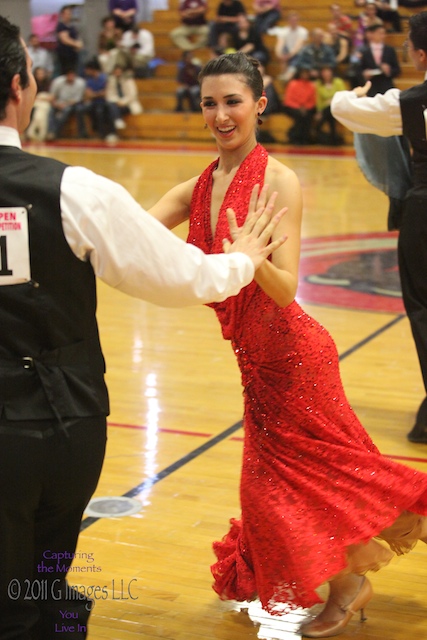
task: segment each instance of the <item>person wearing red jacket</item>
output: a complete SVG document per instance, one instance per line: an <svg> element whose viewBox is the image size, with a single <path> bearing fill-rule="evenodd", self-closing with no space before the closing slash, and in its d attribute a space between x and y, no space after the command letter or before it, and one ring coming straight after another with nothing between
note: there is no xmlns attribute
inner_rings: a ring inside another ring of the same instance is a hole
<svg viewBox="0 0 427 640"><path fill-rule="evenodd" d="M290 116L294 120L294 124L288 132L288 138L290 143L299 145L312 144L311 133L311 127L313 118L316 111L316 92L314 83L310 79L310 69L306 68L300 68L295 78L290 81L286 89L283 101L283 112Z"/></svg>

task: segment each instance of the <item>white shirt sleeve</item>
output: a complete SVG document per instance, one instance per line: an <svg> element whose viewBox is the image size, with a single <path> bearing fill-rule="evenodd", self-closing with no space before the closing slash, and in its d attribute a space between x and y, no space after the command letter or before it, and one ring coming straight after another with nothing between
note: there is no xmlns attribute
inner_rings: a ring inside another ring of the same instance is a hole
<svg viewBox="0 0 427 640"><path fill-rule="evenodd" d="M144 55L154 57L155 53L154 46L154 38L152 34L148 30L144 29L140 35L140 41L141 47L140 52Z"/></svg>
<svg viewBox="0 0 427 640"><path fill-rule="evenodd" d="M331 111L333 116L348 129L356 133L369 133L384 137L402 135L402 123L399 98L400 90L393 87L384 94L378 94L373 97L364 97L358 98L353 91L340 91L334 94L331 105Z"/></svg>
<svg viewBox="0 0 427 640"><path fill-rule="evenodd" d="M96 275L106 283L128 294L164 307L179 307L223 300L237 293L253 279L254 267L251 259L243 253L205 255L199 248L186 243L171 232L141 207L124 188L112 181L81 167L67 167L64 172L61 185L61 214L65 236L74 254L83 261L90 260Z"/></svg>

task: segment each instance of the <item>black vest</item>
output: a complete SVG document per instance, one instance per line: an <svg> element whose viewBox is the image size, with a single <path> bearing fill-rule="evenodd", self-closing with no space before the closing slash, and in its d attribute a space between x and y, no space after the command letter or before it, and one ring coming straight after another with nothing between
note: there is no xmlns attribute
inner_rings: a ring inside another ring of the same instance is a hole
<svg viewBox="0 0 427 640"><path fill-rule="evenodd" d="M39 157L24 152L17 148L0 146L0 207L26 207L28 212L31 282L0 286L0 418L11 420L42 419L107 415L109 410L107 390L104 381L105 365L101 350L96 319L96 279L90 263L81 261L74 255L65 238L62 226L60 208L60 184L66 165L51 159ZM7 259L5 237L1 245L0 284ZM0 224L0 239L3 230Z"/></svg>
<svg viewBox="0 0 427 640"><path fill-rule="evenodd" d="M400 92L400 104L402 119L403 134L409 139L413 150L412 159L413 181L415 190L427 197L427 146L426 125L424 116L424 112L427 108L427 82Z"/></svg>

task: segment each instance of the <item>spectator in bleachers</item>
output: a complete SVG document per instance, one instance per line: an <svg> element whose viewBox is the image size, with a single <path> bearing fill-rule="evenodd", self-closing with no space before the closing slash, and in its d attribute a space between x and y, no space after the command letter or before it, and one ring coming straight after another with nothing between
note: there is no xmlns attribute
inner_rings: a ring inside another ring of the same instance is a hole
<svg viewBox="0 0 427 640"><path fill-rule="evenodd" d="M119 64L114 67L113 73L108 76L106 91L106 101L116 130L124 129L126 124L123 118L128 114L137 115L141 114L143 109L138 96L138 88L131 70L126 70Z"/></svg>
<svg viewBox="0 0 427 640"><path fill-rule="evenodd" d="M283 101L283 111L294 120L294 125L288 130L288 139L291 144L302 145L312 144L313 141L311 131L313 119L316 109L316 92L314 83L311 79L310 72L310 68L304 67L299 67L296 75L288 84L285 90Z"/></svg>
<svg viewBox="0 0 427 640"><path fill-rule="evenodd" d="M322 144L338 145L343 144L343 138L338 135L336 127L337 123L331 112L330 107L333 95L338 91L345 90L346 87L342 78L338 77L334 74L334 70L330 67L323 67L320 71L319 78L315 81L316 91L316 112L315 117L316 141ZM329 129L329 134L324 131L325 124Z"/></svg>
<svg viewBox="0 0 427 640"><path fill-rule="evenodd" d="M268 75L264 66L261 62L258 68L263 80L264 93L268 101L266 107L263 112L262 115L258 121L259 126L256 133L257 141L262 144L267 143L274 143L278 141L275 138L267 128L262 126L268 122L268 116L275 113L280 113L282 110L282 106L280 98L276 90L272 76Z"/></svg>
<svg viewBox="0 0 427 640"><path fill-rule="evenodd" d="M103 139L107 141L114 141L116 138L116 131L111 110L106 99L107 75L103 72L97 59L93 59L85 64L84 69L86 84L83 104L77 109L76 113L78 125L79 137L87 138L88 136L85 119L86 114L90 117L93 130Z"/></svg>
<svg viewBox="0 0 427 640"><path fill-rule="evenodd" d="M273 77L266 73L266 68L261 62L258 68L259 68L263 81L264 91L268 101L267 105L263 112L263 116L267 116L273 113L278 113L282 111L282 107L280 99L275 87Z"/></svg>
<svg viewBox="0 0 427 640"><path fill-rule="evenodd" d="M343 13L340 4L333 4L330 6L331 16L332 14L331 22L336 26L338 33L339 33L350 38L352 37L353 29L353 23L351 17Z"/></svg>
<svg viewBox="0 0 427 640"><path fill-rule="evenodd" d="M178 86L176 92L176 103L175 112L181 112L185 111L183 103L187 103L191 112L200 112L200 89L198 80L198 76L202 67L194 62L189 51L183 51L182 58L178 63L177 68L177 80Z"/></svg>
<svg viewBox="0 0 427 640"><path fill-rule="evenodd" d="M124 32L115 26L115 22L113 16L105 16L101 22L102 28L98 37L98 60L104 73L111 74L116 64L126 67L130 62L130 56L128 52L120 47L120 42Z"/></svg>
<svg viewBox="0 0 427 640"><path fill-rule="evenodd" d="M326 65L335 69L336 65L335 55L332 47L324 43L324 31L319 28L314 28L310 34L310 43L302 48L298 57L298 66L303 67L310 70L310 77L315 80L319 75L320 69Z"/></svg>
<svg viewBox="0 0 427 640"><path fill-rule="evenodd" d="M101 22L101 30L98 35L98 56L108 56L112 52L117 50L122 35L122 31L116 28L114 18L109 15L103 18Z"/></svg>
<svg viewBox="0 0 427 640"><path fill-rule="evenodd" d="M385 23L389 23L391 26L391 32L402 33L401 17L397 9L392 9L391 3L387 2L375 2L378 10L378 15Z"/></svg>
<svg viewBox="0 0 427 640"><path fill-rule="evenodd" d="M36 67L34 70L34 76L37 87L37 92L31 116L31 121L25 133L26 137L31 140L43 141L46 139L48 130L48 121L52 97L50 93L50 75L44 67Z"/></svg>
<svg viewBox="0 0 427 640"><path fill-rule="evenodd" d="M353 45L354 51L366 44L365 32L368 27L377 24L383 24L383 22L378 15L378 11L374 1L363 4L363 10L359 14L356 32L354 38ZM357 4L359 0L356 0L356 6Z"/></svg>
<svg viewBox="0 0 427 640"><path fill-rule="evenodd" d="M76 27L73 24L72 5L64 5L60 11L58 22L56 28L56 35L57 41L56 52L60 74L64 74L68 69L73 68L77 70L79 62L79 53L83 47L83 42L79 37Z"/></svg>
<svg viewBox="0 0 427 640"><path fill-rule="evenodd" d="M351 37L339 31L335 23L332 22L328 24L328 29L324 36L324 42L332 48L334 52L336 63L338 65L345 65L349 63L352 43Z"/></svg>
<svg viewBox="0 0 427 640"><path fill-rule="evenodd" d="M400 15L397 8L392 8L391 3L389 2L378 0L355 0L356 6L366 8L370 4L375 4L377 11L377 16L384 22L390 24L393 32L402 32L401 20Z"/></svg>
<svg viewBox="0 0 427 640"><path fill-rule="evenodd" d="M253 0L253 4L254 24L256 30L258 34L262 34L266 32L277 24L281 17L280 0Z"/></svg>
<svg viewBox="0 0 427 640"><path fill-rule="evenodd" d="M231 34L235 31L237 21L240 14L246 14L246 10L241 0L221 0L217 7L215 20L210 24L208 44L216 56L216 48L218 44L218 39L220 34L225 32Z"/></svg>
<svg viewBox="0 0 427 640"><path fill-rule="evenodd" d="M84 96L86 84L84 79L77 75L75 67L66 71L63 75L59 76L53 80L50 89L50 93L52 97L51 108L49 113L48 130L47 139L52 140L60 136L63 127L72 115L77 113L78 108L81 107ZM83 137L84 131L79 131L79 137Z"/></svg>
<svg viewBox="0 0 427 640"><path fill-rule="evenodd" d="M101 30L98 36L98 49L104 51L108 51L117 47L118 43L122 36L123 31L116 27L114 17L110 15L103 17L101 24Z"/></svg>
<svg viewBox="0 0 427 640"><path fill-rule="evenodd" d="M368 80L372 83L367 95L373 96L379 93L383 94L394 86L393 78L397 77L401 71L397 55L395 48L390 45L385 44L386 32L384 25L374 25L367 28L366 32L367 44L361 49L360 66L360 70L363 78L362 85Z"/></svg>
<svg viewBox="0 0 427 640"><path fill-rule="evenodd" d="M50 77L52 77L54 67L52 55L48 50L40 45L40 41L37 35L33 34L29 36L27 49L30 57L32 61L34 69L39 68L43 68Z"/></svg>
<svg viewBox="0 0 427 640"><path fill-rule="evenodd" d="M115 21L116 27L124 31L131 29L134 25L138 8L137 0L109 0L108 8L109 14L113 16Z"/></svg>
<svg viewBox="0 0 427 640"><path fill-rule="evenodd" d="M132 29L125 31L120 42L120 47L122 51L126 53L136 77L140 78L150 76L150 61L154 58L155 54L154 38L152 33L147 29L138 27L136 24Z"/></svg>
<svg viewBox="0 0 427 640"><path fill-rule="evenodd" d="M212 57L217 57L221 55L226 54L236 53L236 51L233 34L228 32L220 32L218 36L218 40L216 46L212 52Z"/></svg>
<svg viewBox="0 0 427 640"><path fill-rule="evenodd" d="M209 28L207 18L208 7L207 0L181 0L178 7L181 25L170 32L171 39L176 46L184 51L191 51L195 49L204 47L208 44Z"/></svg>
<svg viewBox="0 0 427 640"><path fill-rule="evenodd" d="M257 32L254 25L249 20L246 14L240 14L237 22L235 31L233 35L234 42L234 46L236 50L251 56L256 59L264 65L268 64L270 57L269 51L263 42L261 34Z"/></svg>
<svg viewBox="0 0 427 640"><path fill-rule="evenodd" d="M279 76L284 82L288 81L295 75L297 66L298 55L308 39L309 35L308 29L299 24L299 16L297 12L291 11L288 15L288 25L284 27L276 27L268 31L270 35L276 35L276 42L274 51L275 55L281 64L281 70Z"/></svg>
<svg viewBox="0 0 427 640"><path fill-rule="evenodd" d="M414 8L427 6L427 0L399 0L399 5L409 8Z"/></svg>

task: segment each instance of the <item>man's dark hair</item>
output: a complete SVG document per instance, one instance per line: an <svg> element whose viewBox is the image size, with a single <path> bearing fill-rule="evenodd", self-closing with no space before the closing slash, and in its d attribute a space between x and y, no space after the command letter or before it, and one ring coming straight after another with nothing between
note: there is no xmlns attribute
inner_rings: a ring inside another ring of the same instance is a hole
<svg viewBox="0 0 427 640"><path fill-rule="evenodd" d="M367 27L366 26L365 32L373 33L380 29L385 29L384 25L377 23L379 24L374 24Z"/></svg>
<svg viewBox="0 0 427 640"><path fill-rule="evenodd" d="M101 71L101 66L99 62L96 58L92 58L92 59L86 62L84 66L85 69L89 69L99 71Z"/></svg>
<svg viewBox="0 0 427 640"><path fill-rule="evenodd" d="M113 21L114 23L114 17L113 15L109 15L102 18L101 23L102 26L105 26L106 23L110 21Z"/></svg>
<svg viewBox="0 0 427 640"><path fill-rule="evenodd" d="M422 12L412 15L409 20L409 37L413 45L414 49L421 49L427 52L427 11L422 11Z"/></svg>
<svg viewBox="0 0 427 640"><path fill-rule="evenodd" d="M4 119L6 115L6 106L11 96L11 85L13 77L19 73L22 90L29 86L29 77L27 69L27 62L24 48L21 41L19 27L12 24L5 18L0 15L0 120Z"/></svg>

